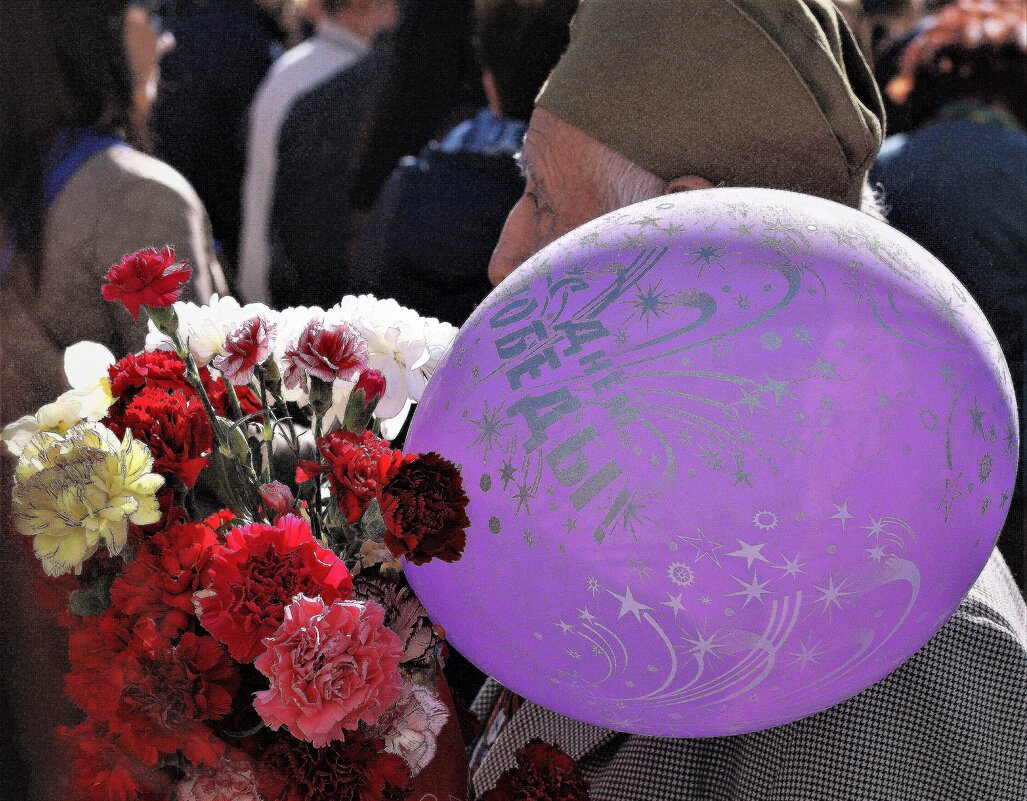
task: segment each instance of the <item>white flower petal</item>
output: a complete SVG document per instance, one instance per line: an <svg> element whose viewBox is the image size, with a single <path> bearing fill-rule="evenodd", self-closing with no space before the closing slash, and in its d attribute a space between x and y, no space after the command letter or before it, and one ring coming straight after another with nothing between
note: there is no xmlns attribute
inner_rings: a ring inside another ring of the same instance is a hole
<svg viewBox="0 0 1027 801"><path fill-rule="evenodd" d="M381 419L381 432L383 437L388 440L391 440L398 436L405 423L413 404L408 399L398 414L388 419ZM379 414L376 409L375 415Z"/></svg>
<svg viewBox="0 0 1027 801"><path fill-rule="evenodd" d="M71 346L65 350L64 359L64 370L70 385L73 389L91 392L108 374L108 368L117 361L111 351L102 345L89 341L82 341Z"/></svg>
<svg viewBox="0 0 1027 801"><path fill-rule="evenodd" d="M10 454L17 457L21 455L25 448L37 433L43 429L34 415L26 415L6 426L0 433L0 439L5 445Z"/></svg>

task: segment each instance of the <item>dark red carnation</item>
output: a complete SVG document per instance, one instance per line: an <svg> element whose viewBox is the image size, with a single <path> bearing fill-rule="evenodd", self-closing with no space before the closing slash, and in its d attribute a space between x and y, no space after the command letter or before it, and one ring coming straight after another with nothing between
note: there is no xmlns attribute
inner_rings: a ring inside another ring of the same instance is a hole
<svg viewBox="0 0 1027 801"><path fill-rule="evenodd" d="M367 341L354 329L344 322L326 326L323 318L315 317L307 325L296 340L290 343L285 351L283 359L284 372L283 377L286 386L293 388L300 386L306 387L308 375L329 383L338 379L353 380L368 363Z"/></svg>
<svg viewBox="0 0 1027 801"><path fill-rule="evenodd" d="M58 729L59 735L69 753L68 795L76 801L164 801L170 797L172 784L164 774L148 767L118 746L107 725L92 719L72 728Z"/></svg>
<svg viewBox="0 0 1027 801"><path fill-rule="evenodd" d="M233 529L228 535L226 544L216 549L211 568L212 578L208 589L196 594L200 619L204 627L227 647L233 658L244 663L253 662L264 650L263 639L273 635L283 620L285 608L297 593L322 598L326 604L351 598L353 581L344 563L330 551L316 544L307 521L292 515L279 518L275 525L250 524Z"/></svg>
<svg viewBox="0 0 1027 801"><path fill-rule="evenodd" d="M125 616L134 617L141 616L155 621L160 629L166 633L184 630L195 613L192 596L196 591L204 588L210 579L209 568L217 542L217 537L213 529L202 523L183 522L177 519L163 531L144 543L134 558L111 586L112 609Z"/></svg>
<svg viewBox="0 0 1027 801"><path fill-rule="evenodd" d="M118 301L138 320L140 306L165 307L172 305L180 296L183 288L190 278L191 272L187 261L176 262L173 248L166 246L161 250L151 247L126 255L108 270L102 290L103 298L109 301Z"/></svg>
<svg viewBox="0 0 1027 801"><path fill-rule="evenodd" d="M293 740L281 741L270 748L261 758L263 772L260 790L265 801L405 801L411 778L406 764L401 757L382 752L383 744L369 740L354 732L343 742L336 742L325 748L315 748L307 742Z"/></svg>
<svg viewBox="0 0 1027 801"><path fill-rule="evenodd" d="M455 562L461 557L466 541L465 529L471 524L465 512L469 499L462 487L462 477L454 464L435 453L427 453L401 465L382 492L380 502L386 527L385 542L394 556L404 556L415 565L424 564L435 558L448 562Z"/></svg>
<svg viewBox="0 0 1027 801"><path fill-rule="evenodd" d="M318 448L326 464L330 487L338 507L351 525L359 521L370 502L380 495L383 488L394 476L403 463L413 458L389 447L388 443L368 431L358 435L345 430L336 430L318 440Z"/></svg>
<svg viewBox="0 0 1027 801"><path fill-rule="evenodd" d="M148 766L155 766L162 756L181 752L190 763L212 766L224 751L224 744L207 724L230 714L233 694L239 683L238 669L221 645L213 638L186 632L176 644L160 634L152 621L140 620L135 627L130 648L121 655L111 673L111 687L102 693L105 701L95 716L108 724L119 745Z"/></svg>
<svg viewBox="0 0 1027 801"><path fill-rule="evenodd" d="M136 395L126 409L120 422L123 427L132 431L135 438L145 443L155 458L154 471L162 474L177 476L188 488L194 485L202 469L207 465L214 446L214 435L210 420L200 400L195 393L189 394L178 390L169 392L158 387L146 387Z"/></svg>
<svg viewBox="0 0 1027 801"><path fill-rule="evenodd" d="M515 753L516 767L503 774L494 788L485 795L482 801L588 801L588 784L582 776L574 760L559 749L535 738Z"/></svg>

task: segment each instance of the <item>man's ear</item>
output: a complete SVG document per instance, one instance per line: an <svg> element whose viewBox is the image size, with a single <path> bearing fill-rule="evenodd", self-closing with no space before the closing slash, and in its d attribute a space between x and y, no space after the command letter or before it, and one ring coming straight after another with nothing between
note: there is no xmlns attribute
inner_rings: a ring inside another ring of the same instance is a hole
<svg viewBox="0 0 1027 801"><path fill-rule="evenodd" d="M713 184L703 177L692 175L687 175L672 179L665 184L664 194L673 194L673 193L703 189L713 188Z"/></svg>

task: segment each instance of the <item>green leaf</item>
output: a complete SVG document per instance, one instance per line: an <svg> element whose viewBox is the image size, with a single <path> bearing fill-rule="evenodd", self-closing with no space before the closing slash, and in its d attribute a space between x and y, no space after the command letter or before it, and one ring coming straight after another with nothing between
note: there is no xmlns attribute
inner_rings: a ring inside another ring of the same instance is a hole
<svg viewBox="0 0 1027 801"><path fill-rule="evenodd" d="M377 499L373 499L360 519L359 524L367 538L377 543L383 543L386 527L382 513Z"/></svg>
<svg viewBox="0 0 1027 801"><path fill-rule="evenodd" d="M102 572L89 584L73 592L70 597L69 610L74 614L81 616L88 616L99 615L110 606L110 588L116 575L116 570L112 564L111 569Z"/></svg>

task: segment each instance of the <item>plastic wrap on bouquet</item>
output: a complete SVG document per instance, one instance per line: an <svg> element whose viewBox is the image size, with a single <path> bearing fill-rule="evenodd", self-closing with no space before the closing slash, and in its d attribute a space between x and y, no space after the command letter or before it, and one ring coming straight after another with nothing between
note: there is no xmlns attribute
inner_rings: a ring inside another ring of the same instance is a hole
<svg viewBox="0 0 1027 801"><path fill-rule="evenodd" d="M409 581L456 648L508 687L549 709L604 727L648 735L703 737L747 732L793 721L850 698L897 668L945 624L984 566L1003 523L1015 479L1018 432L1011 380L996 339L977 304L944 266L904 235L857 211L815 198L771 190L718 189L654 199L601 217L549 245L507 279L467 322L415 413L408 442L417 451L435 450L461 465L470 495L468 544L462 562L408 568Z"/></svg>

